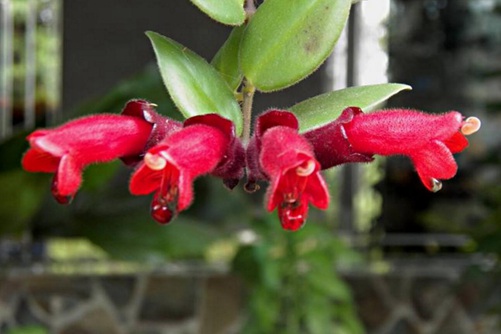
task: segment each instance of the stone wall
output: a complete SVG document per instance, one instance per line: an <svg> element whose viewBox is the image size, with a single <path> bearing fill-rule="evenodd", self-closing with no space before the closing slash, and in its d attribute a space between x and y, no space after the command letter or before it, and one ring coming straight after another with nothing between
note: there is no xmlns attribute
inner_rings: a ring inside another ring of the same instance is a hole
<svg viewBox="0 0 501 334"><path fill-rule="evenodd" d="M118 334L132 333L141 334L221 333L229 329L238 318L242 303L243 290L238 279L230 275L212 270L194 272L190 270L176 270L176 272L150 272L95 275L83 274L61 274L14 272L3 276L0 280L0 334L16 326L37 324L47 328L50 333L71 334L88 334L95 333Z"/></svg>
<svg viewBox="0 0 501 334"><path fill-rule="evenodd" d="M73 334L105 333L114 334L238 333L245 306L245 291L239 279L228 274L224 269L175 267L131 273L99 274L59 274L43 272L13 270L3 274L0 280L0 332L4 333L10 328L21 325L38 324L48 329L50 333ZM352 288L360 316L369 334L488 334L501 332L501 315L494 311L501 306L501 289L496 282L498 276L494 271L483 272L479 275L469 275L467 268L448 261L421 261L395 265L392 270L380 274L363 269L346 272L344 276Z"/></svg>

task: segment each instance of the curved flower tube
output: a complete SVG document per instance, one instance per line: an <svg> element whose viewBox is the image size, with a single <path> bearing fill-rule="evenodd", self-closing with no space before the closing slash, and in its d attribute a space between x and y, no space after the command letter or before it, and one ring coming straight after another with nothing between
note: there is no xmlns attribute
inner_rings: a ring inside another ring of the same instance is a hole
<svg viewBox="0 0 501 334"><path fill-rule="evenodd" d="M256 124L256 131L249 145L247 156L248 162L258 162L258 166L252 166L257 169L252 172L251 176L258 179L265 179L270 181L266 197L266 206L268 211L278 210L278 215L283 228L289 230L297 230L303 226L307 218L309 203L321 209L326 209L329 204L329 194L325 183L320 173L320 165L315 158L312 147L309 142L298 133L298 124L294 115L286 111L272 110L260 116Z"/></svg>
<svg viewBox="0 0 501 334"><path fill-rule="evenodd" d="M68 204L72 199L81 185L83 169L89 164L101 162L108 162L117 158L138 155L142 152L152 130L151 124L137 117L108 114L100 114L74 120L53 129L36 130L27 137L31 147L22 158L22 167L28 172L37 172L54 173L52 185L52 192L56 200L62 204Z"/></svg>
<svg viewBox="0 0 501 334"><path fill-rule="evenodd" d="M152 217L158 222L164 224L168 223L181 211L185 210L193 200L193 191L192 186L194 179L201 175L213 172L225 160L225 156L232 138L220 129L220 120L214 120L221 117L214 114L214 116L198 117L194 120L187 121L184 128L172 134L147 151L144 157L144 162L140 164L131 179L129 188L131 193L135 195L143 195L155 192L151 208ZM218 125L214 126L201 123L206 122Z"/></svg>
<svg viewBox="0 0 501 334"><path fill-rule="evenodd" d="M325 126L306 133L305 137L313 144L317 156L324 169L343 162L358 162L371 161L374 154L386 156L393 155L406 155L411 159L422 182L427 189L434 192L440 190L442 186L441 180L453 178L457 171L457 165L452 154L460 152L467 147L468 142L465 136L476 132L480 127L480 121L474 117L463 120L463 116L459 112L453 111L437 115L424 113L419 111L406 109L383 110L365 114L357 107L346 108L338 119Z"/></svg>

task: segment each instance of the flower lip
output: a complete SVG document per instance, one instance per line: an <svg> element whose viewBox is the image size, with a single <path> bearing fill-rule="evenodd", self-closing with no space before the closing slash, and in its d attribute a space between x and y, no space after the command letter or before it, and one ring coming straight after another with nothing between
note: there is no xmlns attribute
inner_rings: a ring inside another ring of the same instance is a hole
<svg viewBox="0 0 501 334"><path fill-rule="evenodd" d="M325 183L319 172L320 164L316 161L310 143L294 129L286 126L276 126L267 130L262 137L261 150L259 154L259 163L263 173L270 179L270 185L267 191L266 198L267 202L266 207L269 212L278 208L278 213L283 229L298 230L304 223L307 216L309 204L321 209L327 209L329 202L329 194Z"/></svg>
<svg viewBox="0 0 501 334"><path fill-rule="evenodd" d="M163 224L167 223L190 205L193 200L193 192L192 185L196 177L212 172L223 158L230 138L218 128L208 125L194 122L175 132L153 147L146 153L143 160L132 176L129 186L130 192L135 195L145 195L155 191L151 205L151 214L156 221Z"/></svg>
<svg viewBox="0 0 501 334"><path fill-rule="evenodd" d="M262 137L267 130L276 126L285 126L297 130L299 129L299 123L295 115L291 112L285 110L271 109L261 114L257 119L255 129L255 133L258 137Z"/></svg>
<svg viewBox="0 0 501 334"><path fill-rule="evenodd" d="M211 126L216 128L220 130L221 132L229 137L235 137L235 128L233 122L215 113L210 113L208 114L199 115L188 118L184 121L183 126L186 127L198 124L203 124Z"/></svg>

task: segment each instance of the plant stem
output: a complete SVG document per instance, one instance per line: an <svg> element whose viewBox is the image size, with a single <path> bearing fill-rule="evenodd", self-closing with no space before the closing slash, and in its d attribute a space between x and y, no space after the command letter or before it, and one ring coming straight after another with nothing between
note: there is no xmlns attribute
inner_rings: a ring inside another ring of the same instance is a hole
<svg viewBox="0 0 501 334"><path fill-rule="evenodd" d="M300 327L301 317L301 305L300 294L301 284L298 279L298 272L297 270L298 260L296 236L292 234L285 235L286 243L286 256L285 260L287 264L286 283L285 287L287 299L283 301L287 303L284 313L286 326L286 332L292 334L299 334L301 326Z"/></svg>
<svg viewBox="0 0 501 334"><path fill-rule="evenodd" d="M244 144L249 143L251 126L252 112L253 99L255 92L255 87L245 79L244 84L242 91L243 95L243 103L242 107L243 121L243 127L242 140Z"/></svg>
<svg viewBox="0 0 501 334"><path fill-rule="evenodd" d="M256 7L254 3L254 0L246 0L245 9L246 14L247 18L248 21L256 11Z"/></svg>

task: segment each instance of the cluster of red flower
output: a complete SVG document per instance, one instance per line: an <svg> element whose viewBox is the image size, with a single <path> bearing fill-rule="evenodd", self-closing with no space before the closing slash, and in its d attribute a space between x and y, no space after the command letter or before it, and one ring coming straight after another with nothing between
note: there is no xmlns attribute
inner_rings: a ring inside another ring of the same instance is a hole
<svg viewBox="0 0 501 334"><path fill-rule="evenodd" d="M58 203L68 204L81 186L83 169L90 164L110 161L119 158L129 165L136 166L130 182L130 192L135 195L144 195L154 192L151 210L153 218L160 223L168 223L181 211L189 207L193 199L192 182L200 175L209 174L222 178L227 187L232 188L247 174L246 191L256 191L258 181L270 181L266 199L268 212L277 208L283 228L296 231L305 223L310 203L320 209L326 209L329 204L329 193L320 171L343 163L373 161L373 155L405 155L410 157L425 187L432 191L438 191L441 187L440 180L453 178L458 168L452 154L462 151L468 144L465 136L477 131L481 123L475 116L464 120L461 114L454 111L439 115L433 115L411 110L383 110L365 114L357 107L346 108L338 118L329 124L300 134L297 118L289 111L269 110L257 118L252 138L245 147L236 135L233 123L217 114L209 114L192 117L182 123L160 115L154 109L155 105L143 100L134 100L127 103L121 115L103 114L80 118L53 129L35 131L27 137L31 147L23 157L22 166L26 171L53 173L52 192Z"/></svg>

